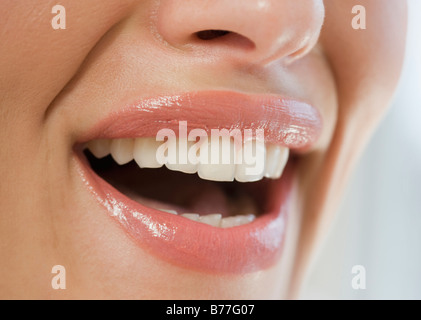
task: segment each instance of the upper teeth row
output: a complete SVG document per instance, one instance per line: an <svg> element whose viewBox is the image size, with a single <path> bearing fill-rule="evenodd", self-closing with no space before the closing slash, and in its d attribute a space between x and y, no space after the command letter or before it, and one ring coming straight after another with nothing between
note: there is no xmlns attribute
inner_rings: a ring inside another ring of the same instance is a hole
<svg viewBox="0 0 421 320"><path fill-rule="evenodd" d="M259 149L259 144L255 144L254 149L258 152L263 153L264 168L258 174L250 174L248 168L251 166L245 163L237 164L233 161L228 164L213 164L203 163L193 164L188 162L187 164L165 164L168 169L175 171L180 171L186 173L198 173L199 177L206 180L219 181L233 181L234 179L240 182L249 182L261 180L264 177L276 179L281 176L289 156L289 149L281 146L269 144L263 144ZM140 168L159 168L164 165L157 160L157 151L163 142L157 141L153 138L132 138L128 139L102 139L90 141L87 145L88 149L98 158L102 158L110 154L117 163L121 165L128 163L134 159ZM180 152L188 152L188 150L183 151L178 148L178 138L176 144L177 153L181 159ZM188 159L186 154L184 159ZM213 150L209 147L210 152ZM255 143L254 139L251 143Z"/></svg>

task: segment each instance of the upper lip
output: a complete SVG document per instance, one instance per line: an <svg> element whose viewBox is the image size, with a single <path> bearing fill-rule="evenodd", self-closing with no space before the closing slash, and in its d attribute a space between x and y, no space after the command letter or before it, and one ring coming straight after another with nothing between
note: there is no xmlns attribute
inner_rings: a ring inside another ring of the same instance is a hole
<svg viewBox="0 0 421 320"><path fill-rule="evenodd" d="M136 101L112 112L108 115L82 136L79 142L86 142L90 140L103 138L112 139L118 138L155 137L160 129L174 129L177 134L179 121L187 121L187 130L198 128L208 131L212 129L250 129L254 130L263 129L265 134L265 142L282 145L295 150L306 150L314 144L321 133L322 121L318 110L308 103L294 99L277 95L259 94L252 95L229 91L205 91L201 92L191 92L168 96L162 96Z"/></svg>
<svg viewBox="0 0 421 320"><path fill-rule="evenodd" d="M89 169L86 160L81 160L82 175L90 190L111 215L117 218L131 237L143 247L176 264L211 272L226 272L233 273L255 271L269 266L277 260L281 251L285 230L285 224L292 187L292 177L293 167L288 165L279 183L275 183L270 192L273 197L268 205L268 213L249 224L231 229L219 229L198 223L140 205L123 195ZM310 148L316 141L322 129L321 118L317 110L307 103L275 95L248 95L236 92L220 91L204 91L145 99L130 104L108 115L79 139L80 144L95 139L104 139L146 137L153 137L162 128L177 129L180 121L187 121L188 129L199 128L207 130L214 129L264 129L266 142L280 144L289 148L301 150Z"/></svg>

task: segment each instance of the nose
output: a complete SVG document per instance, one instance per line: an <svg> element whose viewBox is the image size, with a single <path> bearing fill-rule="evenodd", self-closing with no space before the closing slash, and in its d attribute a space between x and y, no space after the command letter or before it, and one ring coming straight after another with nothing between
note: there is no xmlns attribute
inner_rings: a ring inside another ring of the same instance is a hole
<svg viewBox="0 0 421 320"><path fill-rule="evenodd" d="M324 19L324 9L323 0L162 0L157 12L157 30L161 38L171 46L183 50L205 55L213 58L217 55L221 58L227 58L251 64L258 64L265 65L277 60L291 61L300 58L310 51L317 42Z"/></svg>

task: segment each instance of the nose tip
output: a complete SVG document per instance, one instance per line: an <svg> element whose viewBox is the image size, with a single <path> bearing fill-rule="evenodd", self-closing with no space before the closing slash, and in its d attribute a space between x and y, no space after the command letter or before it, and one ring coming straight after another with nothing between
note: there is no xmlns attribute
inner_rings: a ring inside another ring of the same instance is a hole
<svg viewBox="0 0 421 320"><path fill-rule="evenodd" d="M157 29L161 37L170 45L177 48L201 52L209 56L217 55L256 64L268 64L273 61L283 59L290 61L301 57L307 53L317 42L324 19L324 9L323 0L162 0L157 15Z"/></svg>

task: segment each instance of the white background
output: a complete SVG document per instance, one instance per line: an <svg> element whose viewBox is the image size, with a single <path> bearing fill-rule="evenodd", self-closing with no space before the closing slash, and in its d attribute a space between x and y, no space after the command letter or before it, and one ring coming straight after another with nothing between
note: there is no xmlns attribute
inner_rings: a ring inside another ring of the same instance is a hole
<svg viewBox="0 0 421 320"><path fill-rule="evenodd" d="M302 298L331 299L421 299L421 0L409 0L409 29L407 57L399 89L394 104L368 146L351 180L336 219L304 287ZM363 265L366 269L366 290L354 290L351 285L352 275L351 270L354 265Z"/></svg>

